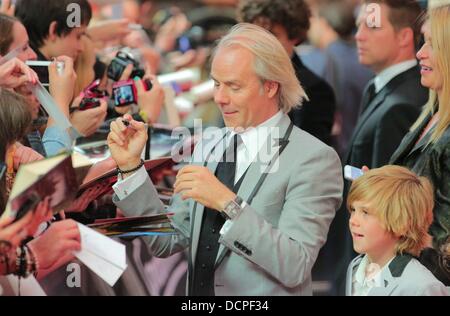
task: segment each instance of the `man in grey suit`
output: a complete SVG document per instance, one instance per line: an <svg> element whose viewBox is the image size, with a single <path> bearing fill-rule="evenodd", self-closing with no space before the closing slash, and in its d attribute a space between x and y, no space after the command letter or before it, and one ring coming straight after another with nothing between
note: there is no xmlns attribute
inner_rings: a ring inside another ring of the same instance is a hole
<svg viewBox="0 0 450 316"><path fill-rule="evenodd" d="M166 257L189 247L189 266L188 295L312 295L311 271L319 251L326 240L329 226L342 199L342 176L339 158L333 149L293 125L286 114L305 96L286 51L273 35L258 26L238 23L219 43L213 58L211 75L215 82L215 101L221 110L227 128L212 133L205 133L195 148L190 164L179 172L175 186L175 195L167 211L175 214L170 221L179 234L174 236L148 238L149 245L156 256ZM135 216L163 212L164 208L158 197L155 189L143 168L138 168L147 133L143 124L133 121L126 127L121 118L112 123L108 141L112 155L118 166L122 178L114 187L116 193L115 202L127 215Z"/></svg>

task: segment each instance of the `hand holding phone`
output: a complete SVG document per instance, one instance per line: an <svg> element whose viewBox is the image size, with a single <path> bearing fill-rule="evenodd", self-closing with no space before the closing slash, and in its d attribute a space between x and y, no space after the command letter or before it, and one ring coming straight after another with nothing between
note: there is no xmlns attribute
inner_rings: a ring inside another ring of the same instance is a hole
<svg viewBox="0 0 450 316"><path fill-rule="evenodd" d="M99 78L93 82L86 88L82 91L83 98L79 106L78 110L82 111L98 107L101 105L100 99L102 99L106 97L106 93L103 91L99 90L100 82Z"/></svg>
<svg viewBox="0 0 450 316"><path fill-rule="evenodd" d="M115 107L122 107L127 106L133 104L138 104L138 95L136 86L136 82L133 80L122 81L118 82L113 85L112 93L112 97L114 101ZM143 80L146 91L151 90L153 86L150 80Z"/></svg>
<svg viewBox="0 0 450 316"><path fill-rule="evenodd" d="M353 181L360 177L364 174L364 171L361 169L348 165L347 164L344 168L344 178L347 180Z"/></svg>
<svg viewBox="0 0 450 316"><path fill-rule="evenodd" d="M78 109L79 111L83 111L94 108L99 107L101 104L100 100L99 100L95 98L83 98L80 104Z"/></svg>

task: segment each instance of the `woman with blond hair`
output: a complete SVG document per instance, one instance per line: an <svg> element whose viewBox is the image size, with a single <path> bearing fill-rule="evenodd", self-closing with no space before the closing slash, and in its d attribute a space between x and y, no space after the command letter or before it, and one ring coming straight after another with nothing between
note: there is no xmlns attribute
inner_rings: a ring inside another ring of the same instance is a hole
<svg viewBox="0 0 450 316"><path fill-rule="evenodd" d="M423 28L425 43L417 54L421 67L421 84L430 89L430 98L424 109L422 114L405 137L397 150L392 157L390 163L407 167L419 175L427 177L433 183L435 196L434 219L429 231L432 241L420 256L421 262L428 268L446 285L450 286L450 271L446 270L442 264L443 256L439 255L438 251L448 240L450 233L450 1L444 1L449 4L443 5L443 1L436 1L435 5L431 2L427 21Z"/></svg>

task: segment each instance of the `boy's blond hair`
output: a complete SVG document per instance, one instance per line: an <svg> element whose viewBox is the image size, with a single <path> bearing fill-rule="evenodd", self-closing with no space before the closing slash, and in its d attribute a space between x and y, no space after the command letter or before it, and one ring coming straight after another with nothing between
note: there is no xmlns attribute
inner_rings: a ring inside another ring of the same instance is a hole
<svg viewBox="0 0 450 316"><path fill-rule="evenodd" d="M386 166L381 168L371 170L366 173L355 181L352 186L347 201L347 206L350 211L352 203L359 201L363 201L371 204L371 210L379 219L383 227L390 233L399 238L396 250L399 254L408 253L417 257L426 246L428 230L433 220L434 195L432 186L429 180L424 177L420 177L415 174L406 168L398 166Z"/></svg>

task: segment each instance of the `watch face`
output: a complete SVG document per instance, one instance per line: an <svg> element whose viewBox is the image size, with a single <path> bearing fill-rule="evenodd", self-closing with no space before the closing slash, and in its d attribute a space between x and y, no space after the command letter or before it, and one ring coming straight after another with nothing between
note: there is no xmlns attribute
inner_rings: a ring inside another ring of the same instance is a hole
<svg viewBox="0 0 450 316"><path fill-rule="evenodd" d="M224 210L225 213L229 219L234 219L241 209L240 205L238 204L234 201L230 201Z"/></svg>

